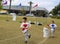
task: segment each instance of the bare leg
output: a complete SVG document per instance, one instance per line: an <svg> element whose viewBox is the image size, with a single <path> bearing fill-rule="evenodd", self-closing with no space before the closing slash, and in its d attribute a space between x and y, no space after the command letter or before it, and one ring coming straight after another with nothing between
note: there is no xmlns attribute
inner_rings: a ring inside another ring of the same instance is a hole
<svg viewBox="0 0 60 44"><path fill-rule="evenodd" d="M29 37L30 39L30 35L27 30L24 34L25 36L25 43L27 44Z"/></svg>

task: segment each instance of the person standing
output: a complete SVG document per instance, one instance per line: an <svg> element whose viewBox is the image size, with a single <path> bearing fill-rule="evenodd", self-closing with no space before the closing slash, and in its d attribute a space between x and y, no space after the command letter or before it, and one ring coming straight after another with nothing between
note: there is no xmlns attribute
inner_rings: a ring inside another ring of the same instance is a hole
<svg viewBox="0 0 60 44"><path fill-rule="evenodd" d="M54 39L55 33L55 31L57 26L54 21L53 19L52 22L49 26L51 29L51 34Z"/></svg>

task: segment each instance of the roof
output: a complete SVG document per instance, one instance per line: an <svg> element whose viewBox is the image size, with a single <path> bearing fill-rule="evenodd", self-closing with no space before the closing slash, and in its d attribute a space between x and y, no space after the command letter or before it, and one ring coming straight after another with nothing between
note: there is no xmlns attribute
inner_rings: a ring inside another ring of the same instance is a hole
<svg viewBox="0 0 60 44"><path fill-rule="evenodd" d="M11 9L14 10L22 10L23 9L28 11L29 10L29 6L11 6ZM3 9L9 9L9 6L3 6Z"/></svg>
<svg viewBox="0 0 60 44"><path fill-rule="evenodd" d="M29 11L29 6L11 6L11 9L14 10L20 10L25 9L23 10ZM49 11L45 8L41 7L37 7L32 9L34 11L38 10L42 10L47 12ZM9 6L3 6L3 9L9 9Z"/></svg>

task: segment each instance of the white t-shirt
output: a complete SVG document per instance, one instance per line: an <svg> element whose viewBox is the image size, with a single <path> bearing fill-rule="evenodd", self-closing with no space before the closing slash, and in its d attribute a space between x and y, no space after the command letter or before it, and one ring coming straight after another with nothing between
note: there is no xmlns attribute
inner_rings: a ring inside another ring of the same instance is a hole
<svg viewBox="0 0 60 44"><path fill-rule="evenodd" d="M30 26L31 28L31 24L27 22L25 23L23 22L20 27L21 27L23 32L25 33L28 29Z"/></svg>
<svg viewBox="0 0 60 44"><path fill-rule="evenodd" d="M55 24L51 24L49 25L51 29L52 30L53 30L58 26Z"/></svg>

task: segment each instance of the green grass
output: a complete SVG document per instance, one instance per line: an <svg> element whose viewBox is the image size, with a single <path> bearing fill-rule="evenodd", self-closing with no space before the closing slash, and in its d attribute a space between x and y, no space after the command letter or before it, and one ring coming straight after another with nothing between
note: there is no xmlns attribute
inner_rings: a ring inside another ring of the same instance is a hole
<svg viewBox="0 0 60 44"><path fill-rule="evenodd" d="M0 15L0 44L25 44L24 41L24 37L22 32L20 28L19 29L20 25L20 21L22 20L23 16L17 16L17 21L13 22L12 20L12 16L4 15ZM57 26L56 33L55 34L56 38L50 38L45 42L43 44L60 44L60 19L56 19L48 18L37 18L36 20L36 17L27 17L28 19L28 21L32 21L33 22L37 20L38 21L43 23L43 25L42 26L32 25L29 31L30 32L32 36L31 39L30 38L28 44L41 44L40 42L43 40L45 39L42 37L43 32L42 32L44 25L52 23L51 22L51 20L54 20L58 27ZM6 21L8 18L9 21L8 22Z"/></svg>

